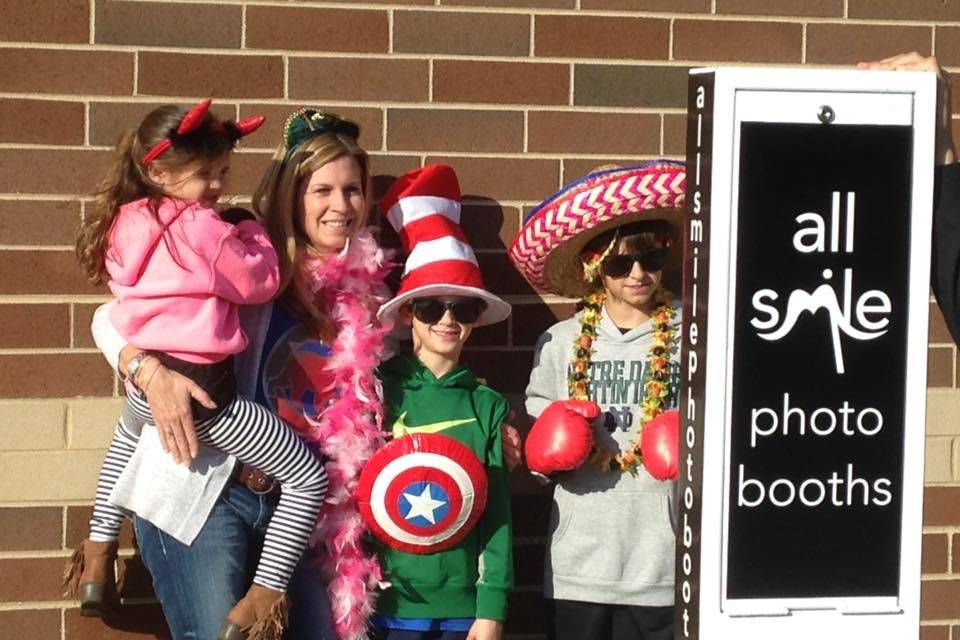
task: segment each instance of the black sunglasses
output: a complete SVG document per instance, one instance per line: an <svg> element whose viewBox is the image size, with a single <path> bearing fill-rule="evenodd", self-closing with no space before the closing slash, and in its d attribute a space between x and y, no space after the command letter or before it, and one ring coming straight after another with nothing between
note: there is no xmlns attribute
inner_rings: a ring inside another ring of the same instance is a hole
<svg viewBox="0 0 960 640"><path fill-rule="evenodd" d="M636 254L620 254L608 256L602 263L603 274L612 278L619 278L627 276L631 271L635 263L639 263L645 272L654 272L663 270L669 257L669 248L659 248Z"/></svg>
<svg viewBox="0 0 960 640"><path fill-rule="evenodd" d="M434 298L418 298L413 300L411 304L413 315L420 321L426 324L434 324L440 321L449 309L455 321L462 324L471 324L477 321L485 306L481 300L474 298L459 300L445 301Z"/></svg>

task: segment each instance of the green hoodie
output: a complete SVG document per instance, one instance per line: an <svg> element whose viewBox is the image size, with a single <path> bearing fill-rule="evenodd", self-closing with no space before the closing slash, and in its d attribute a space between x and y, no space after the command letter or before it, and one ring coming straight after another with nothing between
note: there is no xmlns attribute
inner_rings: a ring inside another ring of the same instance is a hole
<svg viewBox="0 0 960 640"><path fill-rule="evenodd" d="M467 367L459 366L439 379L413 355L401 354L383 364L380 369L387 415L386 427L392 429L398 421L407 429L447 422L451 425L435 432L454 438L472 450L487 469L488 495L484 513L472 531L460 542L447 550L425 555L406 553L377 544L386 580L392 584L378 598L377 614L390 617L439 619L470 617L505 621L508 595L513 583L512 541L508 476L502 460L501 425L508 412L508 404L501 395L479 382Z"/></svg>

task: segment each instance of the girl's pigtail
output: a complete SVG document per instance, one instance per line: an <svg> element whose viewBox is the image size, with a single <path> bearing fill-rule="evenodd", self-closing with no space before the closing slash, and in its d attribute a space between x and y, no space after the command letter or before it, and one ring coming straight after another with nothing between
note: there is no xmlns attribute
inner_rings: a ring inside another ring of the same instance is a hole
<svg viewBox="0 0 960 640"><path fill-rule="evenodd" d="M117 147L106 177L95 193L93 210L87 209L80 225L76 245L76 254L91 284L99 284L105 280L105 255L108 248L108 234L114 218L121 204L142 198L154 192L137 161L137 130L131 130L123 136Z"/></svg>

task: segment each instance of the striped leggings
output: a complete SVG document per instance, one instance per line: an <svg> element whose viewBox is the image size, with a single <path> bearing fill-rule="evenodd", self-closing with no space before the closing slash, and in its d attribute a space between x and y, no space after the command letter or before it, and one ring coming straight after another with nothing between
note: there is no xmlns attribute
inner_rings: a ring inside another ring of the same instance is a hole
<svg viewBox="0 0 960 640"><path fill-rule="evenodd" d="M312 532L328 483L324 467L288 425L261 405L237 396L230 405L215 417L195 425L198 439L205 444L232 455L243 463L253 466L275 479L281 486L280 499L266 531L262 553L253 582L283 592ZM111 541L117 538L125 514L108 500L118 478L133 454L138 439L120 420L100 472L91 524L90 540ZM128 393L127 402L134 415L152 425L153 419L145 399Z"/></svg>

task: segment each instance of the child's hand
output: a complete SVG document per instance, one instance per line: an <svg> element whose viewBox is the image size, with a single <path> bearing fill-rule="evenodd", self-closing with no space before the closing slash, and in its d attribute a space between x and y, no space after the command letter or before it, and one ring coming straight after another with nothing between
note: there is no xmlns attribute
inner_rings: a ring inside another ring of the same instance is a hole
<svg viewBox="0 0 960 640"><path fill-rule="evenodd" d="M936 163L939 165L955 163L956 159L952 133L952 110L951 91L949 75L940 65L935 56L925 57L916 52L894 55L883 60L858 63L858 68L862 69L896 71L932 71L938 75L937 104Z"/></svg>
<svg viewBox="0 0 960 640"><path fill-rule="evenodd" d="M500 640L502 635L503 622L489 619L483 619L477 618L469 630L466 640Z"/></svg>
<svg viewBox="0 0 960 640"><path fill-rule="evenodd" d="M522 462L522 445L521 438L517 429L505 421L501 426L502 438L502 450L504 463L508 470L511 471ZM513 412L511 411L508 419L513 420Z"/></svg>

